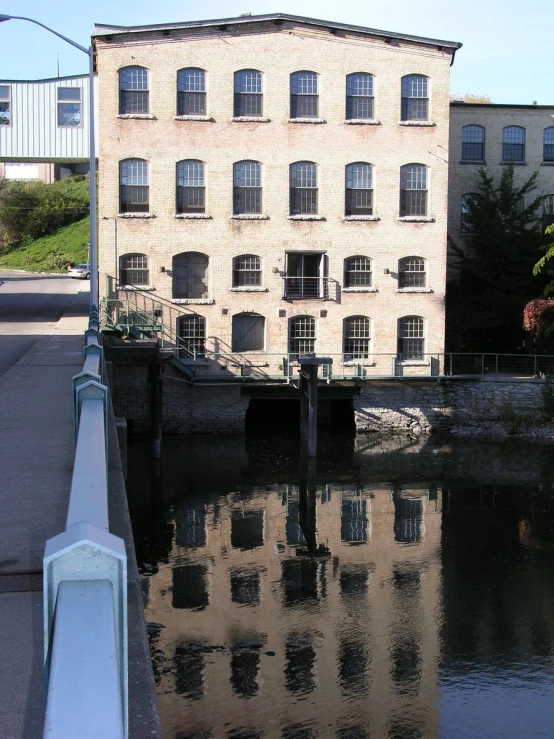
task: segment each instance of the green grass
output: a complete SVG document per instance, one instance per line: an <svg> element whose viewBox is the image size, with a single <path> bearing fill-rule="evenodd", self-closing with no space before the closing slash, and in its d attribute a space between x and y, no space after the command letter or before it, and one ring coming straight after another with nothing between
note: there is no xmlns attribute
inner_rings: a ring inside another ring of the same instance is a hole
<svg viewBox="0 0 554 739"><path fill-rule="evenodd" d="M65 272L67 263L75 264L87 261L89 234L89 219L88 217L69 225L61 228L54 233L29 242L14 244L0 250L0 267L6 269L19 269L34 272Z"/></svg>

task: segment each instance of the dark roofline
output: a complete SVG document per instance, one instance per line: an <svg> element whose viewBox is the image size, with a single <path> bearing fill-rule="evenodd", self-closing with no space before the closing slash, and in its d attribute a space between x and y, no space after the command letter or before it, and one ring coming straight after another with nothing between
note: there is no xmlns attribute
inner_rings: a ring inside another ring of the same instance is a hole
<svg viewBox="0 0 554 739"><path fill-rule="evenodd" d="M17 79L19 80L14 80L0 79L0 84L9 84L32 83L43 83L59 81L75 79L82 78L88 78L90 73L84 73L79 75L72 75L56 77L52 78L27 80Z"/></svg>
<svg viewBox="0 0 554 739"><path fill-rule="evenodd" d="M328 21L281 13L273 13L260 15L242 16L229 18L161 24L138 26L118 26L103 24L95 24L92 33L92 38L97 38L109 35L180 29L233 25L245 25L258 22L269 21L287 21L294 22L331 29L351 31L367 35L381 37L385 39L395 39L448 48L454 52L463 45L459 42L454 42L374 29L365 27Z"/></svg>
<svg viewBox="0 0 554 739"><path fill-rule="evenodd" d="M450 101L450 107L470 107L478 110L480 108L501 108L534 109L532 110L541 109L554 109L554 103L551 105L516 104L488 103L470 103L462 101Z"/></svg>

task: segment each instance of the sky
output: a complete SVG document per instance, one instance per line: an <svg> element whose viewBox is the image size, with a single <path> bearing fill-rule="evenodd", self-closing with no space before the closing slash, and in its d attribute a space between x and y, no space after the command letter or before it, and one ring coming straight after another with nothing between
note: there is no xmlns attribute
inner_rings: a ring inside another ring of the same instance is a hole
<svg viewBox="0 0 554 739"><path fill-rule="evenodd" d="M258 14L281 12L438 39L463 42L463 48L457 52L451 76L451 93L486 95L495 103L530 104L554 104L554 90L552 84L552 37L554 25L554 3L550 0L422 0L388 0L377 5L374 0L289 0L205 0L198 2L187 0L98 0L79 2L72 0L0 0L0 14L32 17L86 47L90 44L90 33L95 23L134 25L231 17L247 12ZM60 75L82 74L88 71L88 60L85 55L34 24L12 20L0 24L0 80L37 79L57 76L58 62Z"/></svg>

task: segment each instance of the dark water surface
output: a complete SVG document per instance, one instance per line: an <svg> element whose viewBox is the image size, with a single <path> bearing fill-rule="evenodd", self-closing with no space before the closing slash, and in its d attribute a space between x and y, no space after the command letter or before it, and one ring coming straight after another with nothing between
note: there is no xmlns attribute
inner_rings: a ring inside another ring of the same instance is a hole
<svg viewBox="0 0 554 739"><path fill-rule="evenodd" d="M328 736L342 739L497 738L554 738L554 448L550 445L452 440L321 436L317 469L300 459L295 436L284 435L166 438L160 475L149 465L147 444L135 443L129 449L129 494L139 561L145 565L146 618L164 627L152 630L151 643L165 739L246 738L308 739Z"/></svg>

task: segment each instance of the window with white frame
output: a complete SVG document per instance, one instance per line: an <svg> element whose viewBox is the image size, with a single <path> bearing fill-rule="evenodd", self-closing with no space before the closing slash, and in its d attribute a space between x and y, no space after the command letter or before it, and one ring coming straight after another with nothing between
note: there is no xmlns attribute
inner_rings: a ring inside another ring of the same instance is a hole
<svg viewBox="0 0 554 739"><path fill-rule="evenodd" d="M183 358L194 358L205 355L206 327L205 317L195 314L188 314L190 315L180 316L177 320L177 338L180 356Z"/></svg>
<svg viewBox="0 0 554 739"><path fill-rule="evenodd" d="M122 286L149 286L149 278L148 259L146 255L136 253L121 256L119 262L119 284Z"/></svg>
<svg viewBox="0 0 554 739"><path fill-rule="evenodd" d="M232 351L242 353L252 351L263 351L265 342L265 317L256 313L249 313L245 312L233 316L232 321Z"/></svg>
<svg viewBox="0 0 554 739"><path fill-rule="evenodd" d="M11 89L9 85L0 85L0 125L10 125L11 121Z"/></svg>
<svg viewBox="0 0 554 739"><path fill-rule="evenodd" d="M260 257L253 255L241 255L233 259L233 287L252 287L261 286L262 282L261 263Z"/></svg>
<svg viewBox="0 0 554 739"><path fill-rule="evenodd" d="M300 71L292 74L290 80L290 88L291 98L290 115L291 119L302 118L318 118L318 75L310 71Z"/></svg>
<svg viewBox="0 0 554 739"><path fill-rule="evenodd" d="M409 75L402 78L401 85L402 89L401 112L401 121L428 121L428 78L422 75Z"/></svg>
<svg viewBox="0 0 554 739"><path fill-rule="evenodd" d="M543 138L543 161L548 162L554 162L554 127L548 127L544 129Z"/></svg>
<svg viewBox="0 0 554 739"><path fill-rule="evenodd" d="M316 335L316 331L315 318L308 316L298 316L290 319L289 324L289 353L296 356L314 353L315 349Z"/></svg>
<svg viewBox="0 0 554 739"><path fill-rule="evenodd" d="M206 74L204 70L197 68L186 68L178 71L177 76L177 115L185 115L202 116L206 115Z"/></svg>
<svg viewBox="0 0 554 739"><path fill-rule="evenodd" d="M147 213L149 209L148 164L145 160L139 159L128 159L120 162L120 213Z"/></svg>
<svg viewBox="0 0 554 739"><path fill-rule="evenodd" d="M208 297L208 275L209 259L206 255L195 252L184 252L173 257L172 264L172 295L174 299L203 299Z"/></svg>
<svg viewBox="0 0 554 739"><path fill-rule="evenodd" d="M57 123L58 127L75 127L81 125L82 89L79 87L57 87Z"/></svg>
<svg viewBox="0 0 554 739"><path fill-rule="evenodd" d="M420 164L408 164L401 167L400 178L400 217L419 216L427 216L427 166Z"/></svg>
<svg viewBox="0 0 554 739"><path fill-rule="evenodd" d="M479 125L471 124L462 127L462 161L484 161L485 132L485 128Z"/></svg>
<svg viewBox="0 0 554 739"><path fill-rule="evenodd" d="M263 112L262 74L255 70L248 69L236 72L234 79L234 117L261 117Z"/></svg>
<svg viewBox="0 0 554 739"><path fill-rule="evenodd" d="M368 359L370 355L370 346L371 332L370 319L364 316L352 316L344 319L343 330L343 346L344 360L348 361L356 359Z"/></svg>
<svg viewBox="0 0 554 739"><path fill-rule="evenodd" d="M345 216L368 215L372 215L373 207L372 168L370 164L363 162L359 162L346 165Z"/></svg>
<svg viewBox="0 0 554 739"><path fill-rule="evenodd" d="M373 76L366 73L355 73L347 76L346 81L346 120L359 119L373 119L374 113L373 109L374 105L373 88Z"/></svg>
<svg viewBox="0 0 554 739"><path fill-rule="evenodd" d="M525 159L525 128L518 126L508 126L503 129L502 150L502 161L523 162Z"/></svg>
<svg viewBox="0 0 554 739"><path fill-rule="evenodd" d="M314 162L296 162L290 165L290 215L318 214L318 196L317 173L317 167Z"/></svg>
<svg viewBox="0 0 554 739"><path fill-rule="evenodd" d="M233 166L234 188L234 196L233 211L235 215L244 214L261 214L262 208L261 163L254 161L246 161L237 162Z"/></svg>
<svg viewBox="0 0 554 739"><path fill-rule="evenodd" d="M424 321L422 317L418 316L406 316L398 319L398 357L400 361L420 360L424 359L425 340L424 335Z"/></svg>
<svg viewBox="0 0 554 739"><path fill-rule="evenodd" d="M419 287L425 287L426 279L425 260L417 256L409 256L399 260L398 273L398 283L400 288Z"/></svg>
<svg viewBox="0 0 554 739"><path fill-rule="evenodd" d="M197 213L205 213L205 192L204 163L198 160L184 160L177 163L176 211L178 214Z"/></svg>
<svg viewBox="0 0 554 739"><path fill-rule="evenodd" d="M139 66L129 66L119 70L119 114L148 114L149 108L148 73L147 69Z"/></svg>
<svg viewBox="0 0 554 739"><path fill-rule="evenodd" d="M372 277L371 262L370 258L363 256L356 256L345 259L344 282L344 288L371 287L372 283Z"/></svg>

